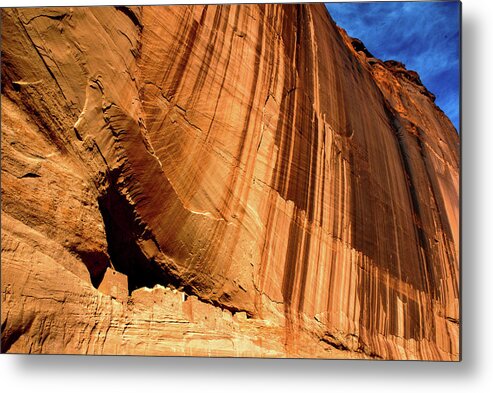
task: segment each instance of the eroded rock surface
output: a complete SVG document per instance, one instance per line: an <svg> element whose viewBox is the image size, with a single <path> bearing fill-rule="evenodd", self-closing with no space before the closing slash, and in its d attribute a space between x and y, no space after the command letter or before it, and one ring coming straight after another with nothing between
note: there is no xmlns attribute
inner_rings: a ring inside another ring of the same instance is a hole
<svg viewBox="0 0 493 393"><path fill-rule="evenodd" d="M2 352L294 357L458 360L459 348L459 137L416 73L397 62L383 62L374 58L361 41L351 38L335 25L322 4L274 5L2 9Z"/></svg>

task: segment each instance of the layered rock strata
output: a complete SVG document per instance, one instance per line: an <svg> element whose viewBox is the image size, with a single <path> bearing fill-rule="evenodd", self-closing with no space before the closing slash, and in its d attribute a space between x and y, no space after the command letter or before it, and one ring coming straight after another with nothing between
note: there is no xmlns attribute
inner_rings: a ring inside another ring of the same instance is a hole
<svg viewBox="0 0 493 393"><path fill-rule="evenodd" d="M335 25L322 4L270 5L59 8L2 9L2 352L290 357L458 360L459 354L459 140L457 132L416 75L397 62L376 60L360 41L351 38Z"/></svg>

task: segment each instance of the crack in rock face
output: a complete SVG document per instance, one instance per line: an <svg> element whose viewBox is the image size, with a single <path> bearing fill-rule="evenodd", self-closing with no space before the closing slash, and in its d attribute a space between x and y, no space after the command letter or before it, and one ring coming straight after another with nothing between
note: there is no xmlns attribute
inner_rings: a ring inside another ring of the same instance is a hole
<svg viewBox="0 0 493 393"><path fill-rule="evenodd" d="M2 352L34 353L455 360L459 360L459 135L414 71L407 70L401 62L376 60L363 43L336 26L323 4L256 4L133 7L3 8L2 13Z"/></svg>

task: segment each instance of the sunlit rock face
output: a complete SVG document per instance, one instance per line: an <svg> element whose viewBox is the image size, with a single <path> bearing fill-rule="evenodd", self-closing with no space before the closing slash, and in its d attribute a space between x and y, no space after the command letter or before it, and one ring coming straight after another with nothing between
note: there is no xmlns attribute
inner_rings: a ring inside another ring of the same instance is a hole
<svg viewBox="0 0 493 393"><path fill-rule="evenodd" d="M292 5L190 6L2 9L2 352L407 359L458 360L459 352L459 140L457 132L416 75L397 62L383 62L372 57L363 44L337 27L322 4Z"/></svg>

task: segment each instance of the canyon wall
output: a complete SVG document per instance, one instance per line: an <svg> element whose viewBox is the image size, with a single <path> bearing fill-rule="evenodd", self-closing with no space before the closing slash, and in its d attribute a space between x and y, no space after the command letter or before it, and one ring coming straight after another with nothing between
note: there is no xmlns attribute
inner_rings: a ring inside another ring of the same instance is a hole
<svg viewBox="0 0 493 393"><path fill-rule="evenodd" d="M2 9L2 352L173 355L459 360L459 136L415 72L407 70L401 62L376 60L361 43L336 26L323 4L188 6Z"/></svg>

